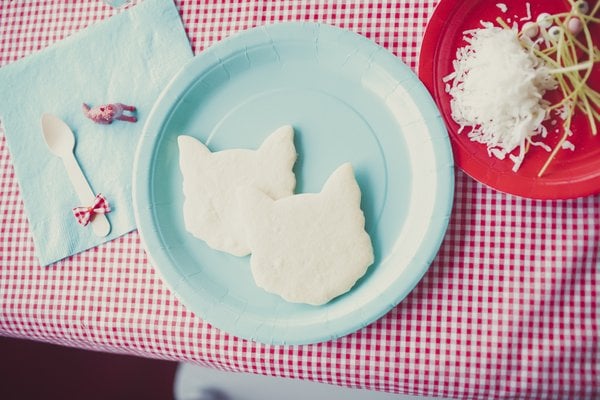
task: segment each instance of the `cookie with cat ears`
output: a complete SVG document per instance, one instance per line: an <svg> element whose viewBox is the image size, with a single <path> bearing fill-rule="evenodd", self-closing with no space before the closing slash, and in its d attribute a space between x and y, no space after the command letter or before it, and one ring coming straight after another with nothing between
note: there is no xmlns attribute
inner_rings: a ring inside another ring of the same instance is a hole
<svg viewBox="0 0 600 400"><path fill-rule="evenodd" d="M240 221L241 217L236 197L236 190L241 186L250 185L263 191L273 198L278 198L292 195L296 184L295 176L292 169L297 157L293 141L294 133L292 126L287 125L281 127L268 136L257 150L243 149L230 149L214 152L201 142L191 136L181 135L178 138L180 168L183 178L183 191L184 195L183 214L186 230L196 237L206 242L211 248L238 256L249 255L250 249L247 244L245 232Z"/></svg>
<svg viewBox="0 0 600 400"><path fill-rule="evenodd" d="M373 249L370 237L364 228L365 223L364 214L360 208L361 194L351 164L347 163L337 168L327 180L320 193L303 193L275 200L254 187L248 186L238 189L237 196L242 215L242 224L246 230L247 240L251 250L251 269L256 285L269 292L276 294L291 302L321 305L350 290L374 261Z"/></svg>

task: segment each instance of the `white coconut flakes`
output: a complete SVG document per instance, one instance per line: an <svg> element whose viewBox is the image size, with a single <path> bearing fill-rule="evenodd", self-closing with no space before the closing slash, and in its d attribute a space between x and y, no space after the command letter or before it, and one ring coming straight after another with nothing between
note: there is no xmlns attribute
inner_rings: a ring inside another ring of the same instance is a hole
<svg viewBox="0 0 600 400"><path fill-rule="evenodd" d="M527 143L550 149L547 145L531 139L537 136L545 137L547 132L542 123L549 118L549 103L543 99L545 92L556 88L557 84L542 61L523 47L519 41L516 30L497 27L486 24L483 28L466 31L464 38L468 45L458 49L453 64L454 71L444 78L447 93L451 96L452 119L460 126L461 133L466 127L471 128L468 135L471 140L487 145L488 155L503 159L508 155L513 162L513 171L517 171L523 160Z"/></svg>

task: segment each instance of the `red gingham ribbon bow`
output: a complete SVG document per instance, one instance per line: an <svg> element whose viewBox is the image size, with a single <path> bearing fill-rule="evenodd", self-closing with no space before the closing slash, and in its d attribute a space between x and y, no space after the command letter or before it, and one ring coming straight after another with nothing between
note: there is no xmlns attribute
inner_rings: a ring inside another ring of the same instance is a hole
<svg viewBox="0 0 600 400"><path fill-rule="evenodd" d="M79 224L86 226L92 219L94 214L104 214L110 212L110 207L106 198L99 194L95 198L93 205L88 207L77 207L73 208L73 213Z"/></svg>

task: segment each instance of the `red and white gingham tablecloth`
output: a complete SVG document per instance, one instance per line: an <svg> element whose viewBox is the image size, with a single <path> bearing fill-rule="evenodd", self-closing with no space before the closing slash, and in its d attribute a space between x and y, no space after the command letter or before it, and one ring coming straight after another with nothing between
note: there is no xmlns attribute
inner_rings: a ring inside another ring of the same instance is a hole
<svg viewBox="0 0 600 400"><path fill-rule="evenodd" d="M505 195L478 184L461 172L457 172L455 202L449 229L439 253L422 282L400 305L376 322L354 334L326 343L303 346L271 346L245 341L215 329L185 309L162 282L147 259L137 232L42 269L34 256L34 249L5 138L0 132L0 335L31 339L82 348L174 360L188 360L223 369L304 379L383 391L465 398L539 398L590 399L600 397L599 299L600 269L600 195L569 201L532 201ZM258 25L287 20L319 21L355 31L382 45L415 69L424 28L437 2L424 0L376 1L367 2L319 1L215 0L205 1L176 1L195 54L234 32ZM117 12L100 1L5 1L0 1L0 66L11 63Z"/></svg>

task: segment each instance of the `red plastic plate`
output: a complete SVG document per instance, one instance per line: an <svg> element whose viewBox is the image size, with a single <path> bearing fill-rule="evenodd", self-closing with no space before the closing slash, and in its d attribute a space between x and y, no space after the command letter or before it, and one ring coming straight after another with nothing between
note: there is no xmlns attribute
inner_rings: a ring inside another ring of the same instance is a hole
<svg viewBox="0 0 600 400"><path fill-rule="evenodd" d="M527 3L531 11L532 21L543 12L553 13L568 10L570 6L566 0L537 0L528 2L521 0L470 0L442 0L437 7L427 27L420 55L419 77L427 87L438 105L449 131L456 165L477 181L503 192L527 198L542 199L563 199L580 197L600 193L600 133L594 137L585 117L580 113L574 118L571 128L574 134L569 140L575 145L575 150L561 150L540 179L536 176L550 154L537 146L531 148L517 173L512 171L513 164L508 158L501 160L489 156L485 145L472 142L465 133L458 134L458 125L451 119L450 97L446 92L442 78L453 72L452 65L457 48L464 47L463 32L470 29L481 27L480 20L493 22L500 16L509 22L526 23L519 19L528 17ZM600 66L596 65L589 84L595 89L600 90ZM545 143L553 147L562 136L562 132L552 134L556 128L552 128ZM591 37L600 38L599 24L593 24ZM502 3L509 9L505 13L497 6ZM590 7L595 3L590 0Z"/></svg>

